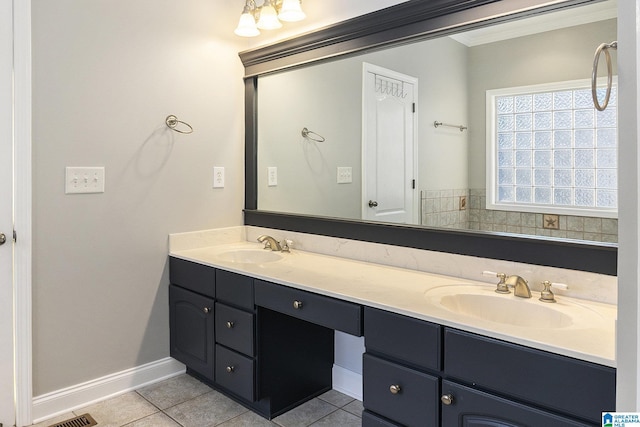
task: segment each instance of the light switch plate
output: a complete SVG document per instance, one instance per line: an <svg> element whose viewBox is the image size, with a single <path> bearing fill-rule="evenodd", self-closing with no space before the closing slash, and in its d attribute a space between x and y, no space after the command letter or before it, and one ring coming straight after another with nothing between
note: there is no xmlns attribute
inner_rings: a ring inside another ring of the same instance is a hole
<svg viewBox="0 0 640 427"><path fill-rule="evenodd" d="M337 167L337 183L340 184L348 183L352 183L352 167Z"/></svg>
<svg viewBox="0 0 640 427"><path fill-rule="evenodd" d="M105 167L66 167L65 176L65 194L96 193L105 193Z"/></svg>
<svg viewBox="0 0 640 427"><path fill-rule="evenodd" d="M224 188L225 184L225 168L223 167L214 167L213 169L214 173L213 188Z"/></svg>
<svg viewBox="0 0 640 427"><path fill-rule="evenodd" d="M277 186L278 182L277 171L277 167L268 167L268 186Z"/></svg>

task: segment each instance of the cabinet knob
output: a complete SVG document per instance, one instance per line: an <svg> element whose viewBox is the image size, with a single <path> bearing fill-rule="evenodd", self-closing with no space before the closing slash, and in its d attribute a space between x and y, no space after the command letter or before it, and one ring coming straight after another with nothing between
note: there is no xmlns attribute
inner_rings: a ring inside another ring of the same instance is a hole
<svg viewBox="0 0 640 427"><path fill-rule="evenodd" d="M235 369L234 366L227 366L226 368L226 372L229 373L233 373Z"/></svg>
<svg viewBox="0 0 640 427"><path fill-rule="evenodd" d="M452 394L445 394L441 396L441 402L445 405L449 405L453 404L454 400L454 398Z"/></svg>
<svg viewBox="0 0 640 427"><path fill-rule="evenodd" d="M293 302L293 305L294 309L302 309L303 305L302 301L299 301L297 300Z"/></svg>
<svg viewBox="0 0 640 427"><path fill-rule="evenodd" d="M204 313L208 313L207 314L211 312L211 308L207 307L204 307L203 309Z"/></svg>
<svg viewBox="0 0 640 427"><path fill-rule="evenodd" d="M234 322L230 321L228 321L226 322L226 326L228 329L232 329L234 326Z"/></svg>
<svg viewBox="0 0 640 427"><path fill-rule="evenodd" d="M391 385L389 388L390 392L393 394L398 394L401 392L401 388L400 385Z"/></svg>

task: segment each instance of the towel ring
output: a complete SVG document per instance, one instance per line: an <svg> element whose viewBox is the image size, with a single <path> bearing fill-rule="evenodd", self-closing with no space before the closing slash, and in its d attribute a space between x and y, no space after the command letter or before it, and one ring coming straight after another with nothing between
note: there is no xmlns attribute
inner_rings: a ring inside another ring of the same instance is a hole
<svg viewBox="0 0 640 427"><path fill-rule="evenodd" d="M309 130L306 127L302 129L301 134L304 137L316 142L324 142L325 138L318 134L314 132ZM315 135L315 137L313 136L311 135Z"/></svg>
<svg viewBox="0 0 640 427"><path fill-rule="evenodd" d="M175 115L168 115L165 120L166 125L171 129L176 132L184 134L189 134L193 133L193 127L189 124L183 121L178 120ZM176 127L180 124L186 126L187 129L183 130Z"/></svg>
<svg viewBox="0 0 640 427"><path fill-rule="evenodd" d="M596 50L593 63L591 84L592 96L595 108L599 111L603 111L607 108L610 98L612 87L613 72L612 65L612 60L608 49L617 49L617 41L614 41L608 44L604 43L600 44ZM604 51L607 68L607 85L605 98L603 104L600 103L597 97L597 87L596 89L598 68L600 55Z"/></svg>

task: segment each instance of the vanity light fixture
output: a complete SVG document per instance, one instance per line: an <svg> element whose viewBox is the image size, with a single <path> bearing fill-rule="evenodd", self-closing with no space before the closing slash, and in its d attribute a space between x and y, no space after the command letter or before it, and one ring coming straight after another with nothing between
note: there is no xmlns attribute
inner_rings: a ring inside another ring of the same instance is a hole
<svg viewBox="0 0 640 427"><path fill-rule="evenodd" d="M301 0L264 0L260 6L257 5L255 0L246 0L244 8L240 17L238 25L234 32L237 35L244 37L253 37L260 34L259 28L267 30L281 28L283 24L279 21L292 22L303 20L306 16L301 7Z"/></svg>

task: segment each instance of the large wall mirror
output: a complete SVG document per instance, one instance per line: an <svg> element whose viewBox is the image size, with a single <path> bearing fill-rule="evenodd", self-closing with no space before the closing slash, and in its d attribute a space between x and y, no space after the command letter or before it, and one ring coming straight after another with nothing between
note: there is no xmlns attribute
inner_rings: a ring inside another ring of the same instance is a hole
<svg viewBox="0 0 640 427"><path fill-rule="evenodd" d="M550 1L409 2L276 45L241 53L247 72L247 196L244 223L478 256L615 274L617 231L617 151L616 92L606 112L596 112L590 100L590 82L593 53L598 44L617 39L616 1ZM369 18L378 21L378 30L363 30Z"/></svg>

